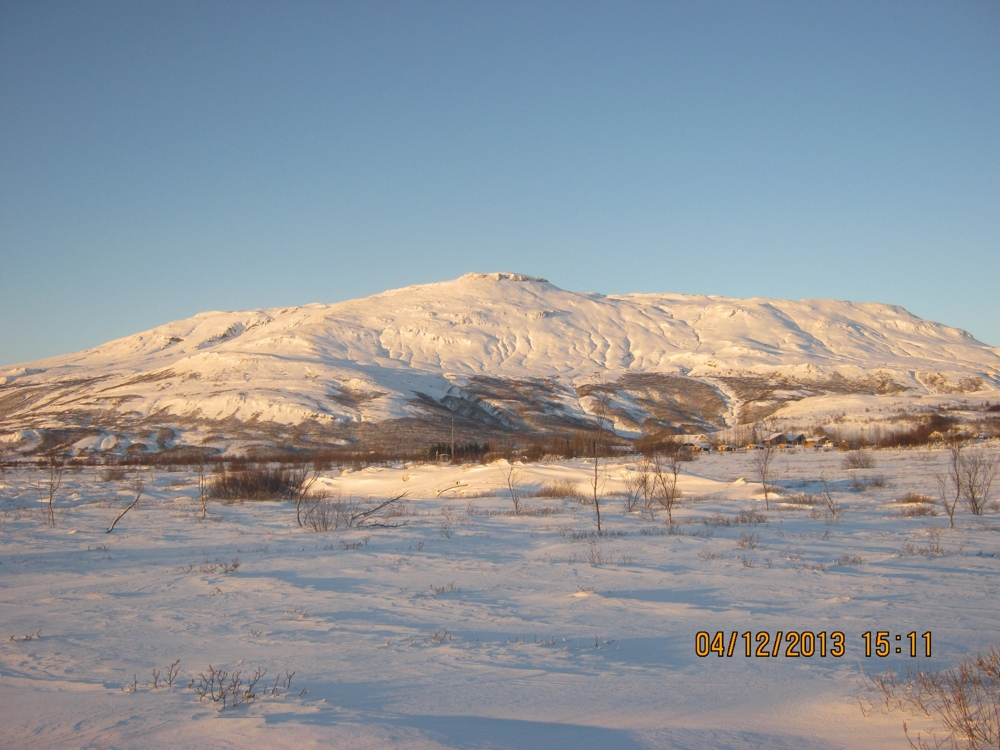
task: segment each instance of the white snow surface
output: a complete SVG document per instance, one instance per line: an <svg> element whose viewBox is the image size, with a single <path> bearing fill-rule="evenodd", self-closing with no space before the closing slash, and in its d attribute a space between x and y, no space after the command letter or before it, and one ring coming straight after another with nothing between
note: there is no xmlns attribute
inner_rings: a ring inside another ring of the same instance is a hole
<svg viewBox="0 0 1000 750"><path fill-rule="evenodd" d="M0 385L34 385L63 381L75 384L62 396L32 407L35 414L71 411L82 406L132 412L141 417L171 415L298 424L306 420L375 421L404 416L415 393L438 399L473 375L557 380L572 385L634 372L678 373L701 378L754 373L810 380L835 375L857 380L884 374L917 394L997 390L1000 385L1000 354L963 331L918 318L898 306L823 300L788 301L665 294L606 295L565 291L542 279L515 274L470 274L455 280L403 288L357 300L243 312L207 312L75 354L0 369Z"/></svg>
<svg viewBox="0 0 1000 750"><path fill-rule="evenodd" d="M39 512L46 479L37 467L8 468L0 477L0 741L4 748L442 748L807 749L904 749L903 723L925 732L933 722L901 713L863 715L858 703L860 674L922 661L904 656L864 657L863 631L932 632L933 664L946 665L1000 640L1000 533L995 502L986 516L974 517L960 509L954 530L943 515L900 516L908 492L934 494L945 451L879 451L876 470L889 484L856 492L839 453L791 450L777 458L775 482L784 494L771 500L766 523L729 525L741 510L766 510L746 454L712 454L685 466L675 534L658 518L624 514L616 492L632 461L613 462L604 475L604 537L595 537L593 508L572 499L526 498L534 514L514 516L504 490L503 464L467 466L414 465L327 472L313 488L337 497L388 497L407 491L400 527L314 532L297 527L292 503L209 504L207 520L200 520L197 476L183 471L146 473L141 502L107 535L112 520L133 498L133 476L104 482L97 467L68 474L56 498L56 526L45 525ZM847 651L843 658L743 657L695 656L696 632L844 631ZM188 684L211 665L228 671L268 669L262 684L294 670L291 686L235 709L200 700ZM520 466L523 490L560 480L588 490L588 461ZM824 476L841 510L835 521L818 506L795 504L795 493L817 494ZM150 683L177 658L181 672L172 687ZM236 558L240 567L229 574L218 565Z"/></svg>

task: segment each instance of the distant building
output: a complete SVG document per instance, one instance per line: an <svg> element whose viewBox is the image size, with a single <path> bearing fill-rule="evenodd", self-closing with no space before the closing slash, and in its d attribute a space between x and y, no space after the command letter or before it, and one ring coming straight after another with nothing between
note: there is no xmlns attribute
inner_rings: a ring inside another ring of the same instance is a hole
<svg viewBox="0 0 1000 750"><path fill-rule="evenodd" d="M806 441L806 436L801 433L781 433L774 433L766 437L762 442L779 447L798 446L805 445Z"/></svg>

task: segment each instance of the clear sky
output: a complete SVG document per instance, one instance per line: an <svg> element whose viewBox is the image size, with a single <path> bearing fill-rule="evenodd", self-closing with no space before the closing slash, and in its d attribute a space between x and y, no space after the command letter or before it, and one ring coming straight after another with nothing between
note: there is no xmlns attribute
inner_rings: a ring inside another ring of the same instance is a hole
<svg viewBox="0 0 1000 750"><path fill-rule="evenodd" d="M612 293L660 291L786 298L824 297L900 304L917 315L966 329L991 345L1000 345L1000 4L994 0L927 2L455 2L0 2L0 365L80 350L198 312L337 301L476 271L502 270L539 275L566 289Z"/></svg>

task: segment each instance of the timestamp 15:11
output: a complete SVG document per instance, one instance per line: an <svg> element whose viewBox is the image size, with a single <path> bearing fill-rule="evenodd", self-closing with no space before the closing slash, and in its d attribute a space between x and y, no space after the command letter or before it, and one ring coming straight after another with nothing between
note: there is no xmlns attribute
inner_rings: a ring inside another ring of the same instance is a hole
<svg viewBox="0 0 1000 750"><path fill-rule="evenodd" d="M865 645L865 656L887 657L891 654L902 654L907 652L910 657L918 657L918 640L923 640L922 654L927 658L931 658L931 631L925 632L919 636L915 631L902 635L896 634L892 640L890 631L869 631L862 634Z"/></svg>

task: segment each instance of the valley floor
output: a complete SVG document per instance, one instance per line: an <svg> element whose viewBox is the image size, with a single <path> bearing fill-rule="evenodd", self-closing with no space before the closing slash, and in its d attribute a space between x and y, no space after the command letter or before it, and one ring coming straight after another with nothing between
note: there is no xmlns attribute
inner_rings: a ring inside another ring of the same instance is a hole
<svg viewBox="0 0 1000 750"><path fill-rule="evenodd" d="M900 515L909 508L933 506L896 502L908 493L937 494L935 476L946 467L944 451L880 451L862 491L837 452L782 453L774 464L781 493L766 506L747 454L711 455L684 466L676 525L623 512L621 472L635 461L612 461L604 475L604 535L596 536L593 508L572 498L526 497L529 513L513 516L501 467L428 465L327 472L313 488L335 498L388 497L407 492L394 527L315 532L298 527L291 503L210 504L203 522L195 473L143 470L145 489L137 506L108 534L110 523L133 498L133 476L101 482L99 467L67 474L56 498L56 526L43 522L45 475L33 468L9 468L0 477L0 743L9 748L312 747L387 748L907 748L901 725L926 731L929 718L860 709L860 675L927 661L900 655L865 658L863 632L876 631L904 634L932 632L933 664L947 666L1000 640L1000 519L994 506L977 518L960 508L952 530L945 515ZM696 656L697 632L718 632L844 632L844 657L744 657L741 637L732 657ZM223 708L188 687L211 666L243 677L265 668L255 703ZM522 466L520 480L524 492L561 480L588 492L589 461ZM836 520L816 500L824 476L839 508ZM748 509L764 514L766 522L737 523ZM173 686L164 685L168 665L180 659Z"/></svg>

